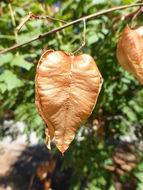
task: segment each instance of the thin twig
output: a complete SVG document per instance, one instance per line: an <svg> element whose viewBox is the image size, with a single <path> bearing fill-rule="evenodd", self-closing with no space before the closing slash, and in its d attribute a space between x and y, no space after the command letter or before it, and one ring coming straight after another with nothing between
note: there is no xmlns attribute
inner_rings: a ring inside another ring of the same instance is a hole
<svg viewBox="0 0 143 190"><path fill-rule="evenodd" d="M131 22L131 26L133 26L133 23L137 16L141 13L143 13L143 7L141 5L139 8L132 18Z"/></svg>
<svg viewBox="0 0 143 190"><path fill-rule="evenodd" d="M9 2L8 6L10 13L13 27L16 27L16 22L14 16L14 15L11 4ZM14 30L15 40L17 43L18 34L17 36L17 32L18 31Z"/></svg>
<svg viewBox="0 0 143 190"><path fill-rule="evenodd" d="M68 23L66 21L59 19L51 17L52 16L43 15L39 16L41 15L36 15L31 12L29 12L29 14L25 17L21 19L20 23L17 27L16 29L18 33L22 27L26 22L30 20L41 19L47 19L61 22L65 24L66 23Z"/></svg>
<svg viewBox="0 0 143 190"><path fill-rule="evenodd" d="M131 18L139 11L137 10L132 12L131 12L127 14L121 15L118 16L113 19L111 25L112 30L114 30L114 26L116 23L117 22L120 20L123 21L129 18Z"/></svg>
<svg viewBox="0 0 143 190"><path fill-rule="evenodd" d="M35 18L40 19L47 19L61 22L65 24L66 22L67 24L67 22L61 19L51 17L51 16L46 15L42 15L40 16L34 15Z"/></svg>
<svg viewBox="0 0 143 190"><path fill-rule="evenodd" d="M130 129L131 124L121 115L115 115L113 116L105 117L105 120L109 121L114 120L116 121L117 120L125 121L124 122Z"/></svg>
<svg viewBox="0 0 143 190"><path fill-rule="evenodd" d="M77 50L70 54L73 55L75 54L82 49L85 45L85 40L86 26L86 20L84 18L83 21L84 26L83 33L83 40L81 45Z"/></svg>
<svg viewBox="0 0 143 190"><path fill-rule="evenodd" d="M31 12L29 12L29 14L25 17L21 19L19 24L16 28L16 31L19 32L23 25L29 20L31 16Z"/></svg>
<svg viewBox="0 0 143 190"><path fill-rule="evenodd" d="M30 180L29 184L29 188L32 188L33 183L35 176L35 174L32 174Z"/></svg>
<svg viewBox="0 0 143 190"><path fill-rule="evenodd" d="M133 4L121 6L116 7L101 11L92 14L81 18L68 23L62 26L58 27L57 28L45 33L33 38L32 39L27 41L23 43L14 45L1 51L0 50L0 55L16 49L21 47L32 42L45 37L57 32L58 31L59 31L65 28L78 23L82 21L83 20L88 20L104 14L118 10L120 10L133 7L139 6L143 6L143 3L135 3L137 4Z"/></svg>
<svg viewBox="0 0 143 190"><path fill-rule="evenodd" d="M10 13L12 21L13 26L16 26L16 24L13 12L12 8L10 3L9 2L8 6Z"/></svg>

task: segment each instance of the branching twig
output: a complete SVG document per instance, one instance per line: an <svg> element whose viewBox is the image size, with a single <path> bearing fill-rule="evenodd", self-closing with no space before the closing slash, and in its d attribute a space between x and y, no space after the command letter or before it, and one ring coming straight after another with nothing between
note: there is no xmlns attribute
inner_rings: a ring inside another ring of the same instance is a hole
<svg viewBox="0 0 143 190"><path fill-rule="evenodd" d="M135 3L137 4L133 4L122 6L120 6L116 7L101 11L92 14L81 18L68 23L64 25L50 31L45 33L33 38L32 39L20 44L15 44L17 45L12 46L1 51L0 50L0 55L5 53L16 49L21 47L34 41L45 37L51 34L56 33L56 32L61 30L67 27L78 23L84 20L85 20L85 21L90 19L93 18L94 18L101 15L106 14L113 11L120 10L132 7L141 6L143 6L143 3Z"/></svg>
<svg viewBox="0 0 143 190"><path fill-rule="evenodd" d="M84 47L85 43L85 39L86 27L86 20L84 18L83 21L84 26L83 33L83 40L81 45L77 50L70 54L73 55L79 51Z"/></svg>
<svg viewBox="0 0 143 190"><path fill-rule="evenodd" d="M113 19L111 25L112 31L114 28L114 26L116 23L117 22L120 20L123 21L129 18L131 18L136 14L138 10L136 11L134 11L130 13L118 16Z"/></svg>
<svg viewBox="0 0 143 190"><path fill-rule="evenodd" d="M133 23L135 19L139 14L143 12L143 7L141 5L140 7L137 11L132 18L131 22L131 26L133 26Z"/></svg>
<svg viewBox="0 0 143 190"><path fill-rule="evenodd" d="M61 22L65 24L66 23L68 22L65 21L60 19L54 18L50 16L44 15L38 16L40 15L36 15L31 12L29 12L29 14L25 17L21 19L20 23L16 29L18 33L19 31L26 22L30 20L39 19L47 19Z"/></svg>
<svg viewBox="0 0 143 190"><path fill-rule="evenodd" d="M132 26L135 19L138 15L139 14L143 12L143 8L141 5L138 10L132 12L127 14L121 15L113 19L111 26L111 27L113 31L115 23L119 21L120 19L122 21L128 19L128 18L132 18L131 22L131 26Z"/></svg>

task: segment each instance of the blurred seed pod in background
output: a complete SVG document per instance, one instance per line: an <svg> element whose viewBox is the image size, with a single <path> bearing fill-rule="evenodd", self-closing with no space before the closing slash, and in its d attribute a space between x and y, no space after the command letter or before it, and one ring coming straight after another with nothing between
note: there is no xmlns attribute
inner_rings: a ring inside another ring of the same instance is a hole
<svg viewBox="0 0 143 190"><path fill-rule="evenodd" d="M118 42L117 47L116 55L119 63L125 70L131 73L139 80L142 85L143 83L143 26L139 27L135 29L132 29L127 25L124 30Z"/></svg>
<svg viewBox="0 0 143 190"><path fill-rule="evenodd" d="M121 176L123 177L130 175L132 171L136 165L138 161L137 156L136 147L134 143L122 142L118 141L120 142L117 142L116 148L111 158L112 162L112 165L105 165L104 168L110 172L112 173L112 177L114 186L116 190L123 190L130 189L128 190L136 189L137 183L136 177L133 174L132 176L129 180L123 182L122 180L121 182Z"/></svg>

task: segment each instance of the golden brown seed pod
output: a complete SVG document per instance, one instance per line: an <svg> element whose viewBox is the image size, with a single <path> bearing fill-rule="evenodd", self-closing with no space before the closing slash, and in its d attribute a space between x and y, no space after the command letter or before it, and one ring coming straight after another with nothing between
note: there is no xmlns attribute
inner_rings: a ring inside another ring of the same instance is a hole
<svg viewBox="0 0 143 190"><path fill-rule="evenodd" d="M99 71L97 67L95 62L91 56L86 54L81 54L76 56L72 55L68 55L62 51L57 51L49 50L42 55L38 65L35 80L35 85L36 99L35 103L42 118L48 128L46 131L47 143L49 148L49 143L54 136L57 147L63 154L74 138L76 130L78 129L82 121L86 120L92 112L96 103L98 95L100 91L102 83L102 79Z"/></svg>
<svg viewBox="0 0 143 190"><path fill-rule="evenodd" d="M142 26L135 29L132 29L127 25L124 30L119 40L117 45L117 49L116 54L118 61L123 68L134 75L140 82L142 85L143 83L143 28Z"/></svg>

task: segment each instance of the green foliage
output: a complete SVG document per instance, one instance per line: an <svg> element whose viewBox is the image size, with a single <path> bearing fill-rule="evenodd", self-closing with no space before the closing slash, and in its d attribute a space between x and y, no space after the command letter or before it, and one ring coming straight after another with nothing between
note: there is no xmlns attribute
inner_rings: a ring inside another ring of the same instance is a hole
<svg viewBox="0 0 143 190"><path fill-rule="evenodd" d="M132 136L132 128L140 143L143 135L143 97L143 90L138 81L130 74L123 70L117 62L115 53L118 39L126 23L130 23L130 19L124 21L118 21L115 26L114 31L111 31L111 22L114 17L132 11L127 9L126 10L113 12L87 21L86 40L86 44L82 51L93 56L103 77L104 82L102 88L97 104L91 116L85 125L81 127L82 131L79 130L75 139L63 158L63 169L71 167L73 172L72 177L69 181L70 185L70 189L78 190L83 188L86 190L114 190L112 179L112 173L104 169L104 165L113 165L111 157L116 147L116 142L120 142L120 137L124 135ZM38 40L17 50L0 56L0 117L3 120L11 117L16 120L21 120L26 122L28 127L24 130L29 135L31 131L36 131L41 141L44 139L44 125L40 117L37 112L35 105L34 81L37 64L43 49L48 49L63 50L68 53L72 52L78 48L82 41L81 36L83 29L83 24L71 26L59 32L53 34L41 40ZM38 1L34 0L26 1L21 0L19 1L13 0L11 3L16 24L17 26L22 17L26 16L30 11L36 14L47 15L62 19L68 22L86 15L121 4L128 4L134 2L127 0L120 1L96 0L77 0L61 1L61 7L59 7L59 11L55 12L52 5L56 6L57 1L53 0ZM16 37L14 30L16 29L12 22L9 9L6 2L2 0L0 6L3 12L0 17L0 49L6 48L16 43L21 43L34 37L40 34L62 25L62 24L56 21L38 20L28 21ZM100 139L93 131L91 124L93 119L98 117L99 109L102 109L102 120L104 123L104 131L105 135ZM137 154L140 154L139 163L133 174L138 181L137 186L138 190L142 189L143 184L142 161L142 156L137 148ZM143 19L139 17L135 21L135 25L140 25ZM114 119L116 116L120 116L119 119ZM79 134L83 137L80 141ZM85 180L88 183L84 184Z"/></svg>
<svg viewBox="0 0 143 190"><path fill-rule="evenodd" d="M6 88L4 91L4 88L2 88L3 93L5 90L7 90L9 91L15 88L17 88L23 86L23 84L21 80L19 80L15 74L9 70L3 70L5 71L1 74L0 79L1 84L4 85L4 83Z"/></svg>

